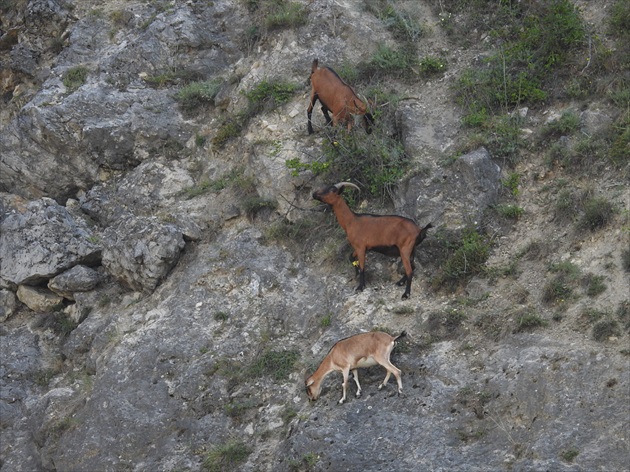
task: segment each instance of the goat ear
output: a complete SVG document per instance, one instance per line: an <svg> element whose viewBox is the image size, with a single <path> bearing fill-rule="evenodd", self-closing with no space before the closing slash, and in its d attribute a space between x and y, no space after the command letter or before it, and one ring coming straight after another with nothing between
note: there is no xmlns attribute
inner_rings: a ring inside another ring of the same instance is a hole
<svg viewBox="0 0 630 472"><path fill-rule="evenodd" d="M314 380L312 379L307 379L306 384L305 383L306 387L307 387L311 386L314 382Z"/></svg>

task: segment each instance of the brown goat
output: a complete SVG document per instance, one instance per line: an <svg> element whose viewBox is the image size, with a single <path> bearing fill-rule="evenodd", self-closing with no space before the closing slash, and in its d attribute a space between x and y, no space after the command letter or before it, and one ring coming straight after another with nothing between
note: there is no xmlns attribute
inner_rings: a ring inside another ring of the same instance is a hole
<svg viewBox="0 0 630 472"><path fill-rule="evenodd" d="M354 380L357 386L356 398L360 396L362 390L358 378L358 368L382 365L387 371L385 379L379 386L379 390L386 385L391 375L395 376L398 386L398 394L402 393L401 371L391 363L390 356L397 340L407 334L404 330L399 336L394 337L384 332L378 331L358 334L338 341L330 350L317 369L305 382L306 390L309 400L314 401L319 397L323 380L330 373L336 371L341 372L343 376L343 394L338 404L345 402L349 372L352 371Z"/></svg>
<svg viewBox="0 0 630 472"><path fill-rule="evenodd" d="M346 182L341 182L313 193L313 198L331 206L340 225L346 233L348 240L354 251L351 256L352 261L358 260L359 285L356 290L363 290L365 286L365 260L367 251L374 251L392 257L400 257L406 274L396 283L400 286L406 283L406 288L402 298L406 300L410 295L411 283L415 266L415 248L425 239L428 229L433 227L431 223L422 228L418 227L411 219L395 215L356 214L348 206L341 194L345 186L349 186L359 189L356 185Z"/></svg>
<svg viewBox="0 0 630 472"><path fill-rule="evenodd" d="M309 107L307 108L308 128L309 135L313 133L311 118L313 107L318 99L322 105L322 111L326 119L327 125L340 123L348 125L346 129L350 130L354 121L353 115L363 115L364 125L367 133L371 134L371 125L374 121L372 116L368 111L366 103L359 98L348 84L347 84L329 67L318 68L318 58L312 62L312 71L310 77L312 87ZM332 120L328 113L332 111Z"/></svg>

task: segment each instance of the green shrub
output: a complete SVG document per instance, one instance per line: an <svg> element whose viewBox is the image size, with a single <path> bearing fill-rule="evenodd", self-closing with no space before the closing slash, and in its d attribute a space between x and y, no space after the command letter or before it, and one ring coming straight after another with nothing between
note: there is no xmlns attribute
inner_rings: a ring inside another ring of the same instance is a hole
<svg viewBox="0 0 630 472"><path fill-rule="evenodd" d="M520 193L519 186L521 177L519 173L515 172L511 172L506 179L501 181L502 185L509 190L511 195L517 197Z"/></svg>
<svg viewBox="0 0 630 472"><path fill-rule="evenodd" d="M309 170L316 174L320 174L328 181L350 181L357 182L370 196L382 199L391 196L395 187L408 169L410 164L402 143L384 133L379 129L375 129L372 134L367 135L361 131L348 133L340 130L332 140L324 140L322 146L324 160L305 163L297 159L288 160L286 164L295 176L303 170ZM346 197L351 198L349 192Z"/></svg>
<svg viewBox="0 0 630 472"><path fill-rule="evenodd" d="M247 107L224 120L212 141L215 148L221 148L231 139L240 135L242 131L253 117L265 111L271 111L281 105L289 101L298 88L297 84L278 80L268 80L264 79L249 90L244 93L248 101Z"/></svg>
<svg viewBox="0 0 630 472"><path fill-rule="evenodd" d="M630 332L630 300L627 300L620 302L620 303L617 309L617 315L625 330Z"/></svg>
<svg viewBox="0 0 630 472"><path fill-rule="evenodd" d="M245 213L250 220L253 220L257 214L265 209L275 210L278 206L276 201L263 198L256 195L245 197L242 203Z"/></svg>
<svg viewBox="0 0 630 472"><path fill-rule="evenodd" d="M244 93L248 100L250 108L257 112L264 110L272 110L289 101L298 88L297 84L283 81L273 80L270 81L265 79L258 83L251 89Z"/></svg>
<svg viewBox="0 0 630 472"><path fill-rule="evenodd" d="M446 61L441 58L433 56L426 56L420 60L419 66L421 74L425 76L430 76L438 74L445 72L446 68Z"/></svg>
<svg viewBox="0 0 630 472"><path fill-rule="evenodd" d="M268 350L259 355L249 369L250 374L257 377L268 375L277 381L285 380L293 370L293 366L300 356L298 352L294 350L286 351L276 351Z"/></svg>
<svg viewBox="0 0 630 472"><path fill-rule="evenodd" d="M604 341L611 337L617 336L621 335L618 322L612 319L607 319L599 322L594 325L592 330L593 338L597 341Z"/></svg>
<svg viewBox="0 0 630 472"><path fill-rule="evenodd" d="M268 7L268 11L265 16L264 21L265 26L269 30L287 28L295 28L305 24L307 20L307 11L304 5L298 2L295 2L283 0L275 0L272 2L267 2Z"/></svg>
<svg viewBox="0 0 630 472"><path fill-rule="evenodd" d="M76 90L84 84L87 78L89 71L85 66L77 66L70 69L64 73L63 78L63 83L70 93L74 92Z"/></svg>
<svg viewBox="0 0 630 472"><path fill-rule="evenodd" d="M586 200L583 205L583 214L577 226L581 229L595 230L604 227L611 222L615 212L614 206L606 198L600 197L593 197Z"/></svg>
<svg viewBox="0 0 630 472"><path fill-rule="evenodd" d="M215 148L221 148L230 140L240 135L245 126L246 122L239 113L236 118L229 118L222 123L211 141Z"/></svg>
<svg viewBox="0 0 630 472"><path fill-rule="evenodd" d="M606 284L604 283L605 277L592 274L588 273L582 279L582 285L584 286L587 296L591 297L595 297L599 295L604 292L607 288Z"/></svg>
<svg viewBox="0 0 630 472"><path fill-rule="evenodd" d="M579 116L572 111L565 111L558 119L550 122L545 125L542 130L542 133L545 138L552 136L558 136L570 134L574 132L578 129L580 122Z"/></svg>
<svg viewBox="0 0 630 472"><path fill-rule="evenodd" d="M406 12L398 10L389 2L385 0L367 0L365 3L366 10L382 21L386 27L398 41L413 43L419 41L424 34L423 28L415 18Z"/></svg>
<svg viewBox="0 0 630 472"><path fill-rule="evenodd" d="M363 63L358 66L360 77L370 77L374 80L388 78L396 78L403 79L412 77L415 75L414 71L417 67L419 63L413 48L403 47L399 49L394 49L382 43L379 43L376 51L367 63Z"/></svg>
<svg viewBox="0 0 630 472"><path fill-rule="evenodd" d="M190 83L179 90L175 97L184 110L190 111L198 108L204 105L210 104L214 104L214 100L220 90L223 80L221 79L214 79L209 81L197 82Z"/></svg>
<svg viewBox="0 0 630 472"><path fill-rule="evenodd" d="M559 304L563 305L574 295L574 286L579 277L580 273L579 267L572 263L568 262L561 262L551 266L550 271L555 274L545 285L543 289L542 302L549 304Z"/></svg>
<svg viewBox="0 0 630 472"><path fill-rule="evenodd" d="M547 325L547 321L542 318L538 315L530 313L526 313L521 315L517 317L517 325L514 332L520 332L534 329L539 327L543 327Z"/></svg>
<svg viewBox="0 0 630 472"><path fill-rule="evenodd" d="M579 451L575 448L574 449L573 447L566 450L562 451L560 455L563 460L567 462L573 462L574 459L579 455Z"/></svg>
<svg viewBox="0 0 630 472"><path fill-rule="evenodd" d="M621 258L621 264L624 271L629 272L630 272L630 249L626 249L622 251Z"/></svg>
<svg viewBox="0 0 630 472"><path fill-rule="evenodd" d="M456 83L455 88L460 102L469 113L484 108L493 113L500 111L504 113L521 104L534 104L546 99L545 81L554 76L550 72L566 64L572 52L584 43L584 27L577 8L568 0L555 0L553 1L535 1L525 4L518 2L478 2L487 23L492 27L491 36L498 43L497 52L486 59L487 68L469 68ZM461 7L466 6L468 13L474 9L467 3L459 2Z"/></svg>
<svg viewBox="0 0 630 472"><path fill-rule="evenodd" d="M239 464L245 461L252 451L244 442L232 440L224 444L215 447L206 453L202 465L204 471L209 472L231 472L237 469Z"/></svg>
<svg viewBox="0 0 630 472"><path fill-rule="evenodd" d="M524 209L515 205L509 204L502 204L495 207L498 213L505 218L512 219L517 219L521 217L524 212Z"/></svg>
<svg viewBox="0 0 630 472"><path fill-rule="evenodd" d="M434 282L439 286L446 284L454 284L467 279L470 277L484 272L485 268L485 264L489 256L490 245L486 239L474 230L468 230L463 236L461 240L456 246L444 264L440 274Z"/></svg>

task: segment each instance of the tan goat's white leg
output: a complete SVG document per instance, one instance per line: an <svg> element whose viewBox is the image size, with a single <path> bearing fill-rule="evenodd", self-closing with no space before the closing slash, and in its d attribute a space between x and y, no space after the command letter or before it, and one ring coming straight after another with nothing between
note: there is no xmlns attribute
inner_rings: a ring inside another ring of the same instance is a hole
<svg viewBox="0 0 630 472"><path fill-rule="evenodd" d="M347 386L349 373L349 367L348 369L344 369L342 372L343 378L342 388L343 392L342 398L340 399L338 403L341 404L345 401L346 397Z"/></svg>
<svg viewBox="0 0 630 472"><path fill-rule="evenodd" d="M352 372L354 380L357 386L357 391L356 396L357 398L360 397L362 389L361 388L358 377L358 369L353 369Z"/></svg>
<svg viewBox="0 0 630 472"><path fill-rule="evenodd" d="M385 378L383 382L378 386L378 390L382 389L387 383L390 377L392 372L390 371L388 367L385 366L386 370L387 368L387 373Z"/></svg>

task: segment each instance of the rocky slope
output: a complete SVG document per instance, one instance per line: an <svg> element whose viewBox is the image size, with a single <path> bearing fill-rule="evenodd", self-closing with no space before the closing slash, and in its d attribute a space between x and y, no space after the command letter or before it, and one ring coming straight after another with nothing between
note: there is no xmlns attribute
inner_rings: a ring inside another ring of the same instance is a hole
<svg viewBox="0 0 630 472"><path fill-rule="evenodd" d="M338 68L370 58L381 44L397 44L391 30L359 0L299 2L306 23L283 29L265 24L251 2L19 1L12 7L2 6L0 55L3 96L0 139L0 471L365 470L628 470L630 447L627 429L629 381L628 164L580 174L549 164L536 135L566 110L576 110L581 134L592 136L618 118L601 96L578 100L550 99L542 106L523 111L523 158L511 164L480 145L471 147L451 86L463 70L487 54L486 34L466 46L446 34L446 11L429 2L391 2L421 21L424 33L416 54L442 56L449 65L445 73L387 82L402 98L384 126L393 128L412 164L386 204L362 197L356 205L373 212L395 212L435 226L418 251L411 299L401 301L395 260L375 255L368 258L368 288L358 294L347 257L350 250L333 218L312 204L311 191L328 183L308 171L293 176L285 163L293 159L318 160L326 137L319 109L313 114L317 133L307 135L308 75L313 57ZM378 366L362 371L363 396L340 405L340 375L328 377L320 400L309 405L302 382L339 338L374 329L410 334L392 356L403 372L404 394L397 396L393 385L376 390L385 372ZM451 241L471 226L483 231L491 242L484 272L447 288L436 284ZM247 105L247 92L261 80L281 79L298 85L287 102L254 116L226 146L214 146L227 117L237 117ZM603 197L616 209L605 228L587 231L558 214L558 198L566 188ZM177 93L190 81L212 81L218 85L210 104L192 112L184 108ZM603 36L611 1L598 6L578 3L591 30ZM572 269L571 291L549 303L549 290L561 267ZM501 218L492 210L507 202L523 210L518 219ZM505 181L518 173L518 192L508 193ZM576 138L558 135L560 144ZM80 71L80 82L68 80Z"/></svg>

